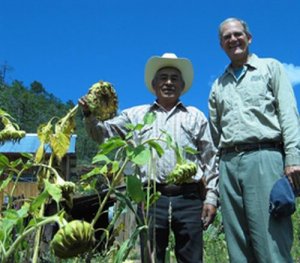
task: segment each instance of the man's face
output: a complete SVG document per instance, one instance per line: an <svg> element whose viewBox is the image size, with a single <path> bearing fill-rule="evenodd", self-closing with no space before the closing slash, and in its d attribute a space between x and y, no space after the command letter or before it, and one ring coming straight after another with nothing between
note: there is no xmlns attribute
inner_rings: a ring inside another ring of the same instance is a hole
<svg viewBox="0 0 300 263"><path fill-rule="evenodd" d="M243 60L245 60L248 56L248 47L252 40L252 38L250 34L246 34L242 25L239 21L231 21L224 24L221 29L221 36L220 42L221 46L232 62Z"/></svg>
<svg viewBox="0 0 300 263"><path fill-rule="evenodd" d="M163 106L174 104L177 102L184 88L184 82L182 78L181 73L179 70L175 68L167 67L168 68L163 68L157 71L157 72L152 83L154 91L155 91L157 97L157 101Z"/></svg>

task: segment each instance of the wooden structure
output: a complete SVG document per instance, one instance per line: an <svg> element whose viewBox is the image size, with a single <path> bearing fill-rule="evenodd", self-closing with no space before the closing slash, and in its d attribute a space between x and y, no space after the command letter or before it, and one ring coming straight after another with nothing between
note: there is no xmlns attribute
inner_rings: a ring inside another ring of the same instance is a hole
<svg viewBox="0 0 300 263"><path fill-rule="evenodd" d="M16 160L22 157L22 154L27 153L34 154L37 150L40 145L40 142L36 134L31 134L29 133L17 143L7 142L0 146L0 154L4 154L10 161ZM16 186L14 193L14 197L21 197L27 198L38 195L38 190L36 181L36 177L34 171L28 170L20 179ZM76 143L76 135L72 135L70 142L70 146L68 151L60 163L58 168L61 174L66 180L70 179L72 173L75 173L76 163L76 151L75 147ZM5 202L8 194L10 193L14 183L10 183L4 190L0 192L0 209ZM50 147L45 146L46 153L46 157L51 155L51 151Z"/></svg>

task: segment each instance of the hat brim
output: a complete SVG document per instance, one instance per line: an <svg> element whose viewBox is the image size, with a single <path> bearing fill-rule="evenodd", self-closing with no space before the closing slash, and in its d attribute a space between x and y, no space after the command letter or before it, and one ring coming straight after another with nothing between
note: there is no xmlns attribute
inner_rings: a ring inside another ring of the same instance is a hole
<svg viewBox="0 0 300 263"><path fill-rule="evenodd" d="M149 59L146 64L145 71L145 83L148 89L153 93L155 93L155 92L152 86L152 81L157 71L162 68L169 67L177 68L181 73L183 79L185 83L184 90L183 88L182 94L188 91L192 84L194 73L192 64L189 59L183 58L166 58L155 56Z"/></svg>

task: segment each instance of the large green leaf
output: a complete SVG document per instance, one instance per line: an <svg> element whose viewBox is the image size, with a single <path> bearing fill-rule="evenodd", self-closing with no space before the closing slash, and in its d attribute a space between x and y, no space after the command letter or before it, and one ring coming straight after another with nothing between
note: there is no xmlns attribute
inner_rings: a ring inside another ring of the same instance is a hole
<svg viewBox="0 0 300 263"><path fill-rule="evenodd" d="M105 155L116 149L126 145L126 142L120 138L118 137L114 137L110 139L103 143L99 146L100 153Z"/></svg>
<svg viewBox="0 0 300 263"><path fill-rule="evenodd" d="M128 194L133 201L137 203L139 203L145 200L145 194L143 191L143 186L140 179L135 176L126 176L127 188L127 190Z"/></svg>
<svg viewBox="0 0 300 263"><path fill-rule="evenodd" d="M145 165L149 160L151 156L151 153L149 148L144 146L145 145L140 145L134 148L132 146L130 149L129 147L127 152L128 156L132 162L138 165Z"/></svg>

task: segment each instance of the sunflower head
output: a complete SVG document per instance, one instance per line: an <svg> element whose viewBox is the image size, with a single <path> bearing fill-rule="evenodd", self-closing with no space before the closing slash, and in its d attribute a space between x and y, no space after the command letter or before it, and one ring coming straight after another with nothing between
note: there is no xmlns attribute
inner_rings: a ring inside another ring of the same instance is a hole
<svg viewBox="0 0 300 263"><path fill-rule="evenodd" d="M68 258L75 257L90 250L93 246L95 242L94 234L94 230L91 224L87 222L78 220L73 220L58 230L51 242L50 246L56 256L60 258Z"/></svg>
<svg viewBox="0 0 300 263"><path fill-rule="evenodd" d="M91 86L87 95L87 102L90 110L98 119L102 121L113 118L116 114L118 109L118 100L116 92L112 84L108 82L103 81L99 81Z"/></svg>

